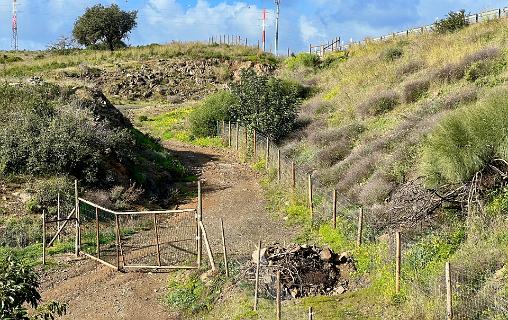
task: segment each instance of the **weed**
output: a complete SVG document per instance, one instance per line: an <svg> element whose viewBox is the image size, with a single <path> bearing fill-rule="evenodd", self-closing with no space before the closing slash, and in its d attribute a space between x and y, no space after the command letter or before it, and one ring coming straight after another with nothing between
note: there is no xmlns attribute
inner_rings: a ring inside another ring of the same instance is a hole
<svg viewBox="0 0 508 320"><path fill-rule="evenodd" d="M419 60L411 60L403 65L397 69L396 74L400 76L407 76L415 73L423 69L425 63Z"/></svg>
<svg viewBox="0 0 508 320"><path fill-rule="evenodd" d="M471 103L476 101L478 97L478 93L476 88L472 87L466 87L466 88L448 95L448 96L444 98L443 103L444 107L448 109L455 108L463 104Z"/></svg>
<svg viewBox="0 0 508 320"><path fill-rule="evenodd" d="M403 49L399 47L390 47L383 52L381 56L384 61L392 62L396 60L401 58L403 55Z"/></svg>
<svg viewBox="0 0 508 320"><path fill-rule="evenodd" d="M307 53L300 53L300 54L290 57L285 60L284 61L285 67L290 70L293 70L304 67L307 68L314 68L318 66L320 62L320 59L318 55Z"/></svg>

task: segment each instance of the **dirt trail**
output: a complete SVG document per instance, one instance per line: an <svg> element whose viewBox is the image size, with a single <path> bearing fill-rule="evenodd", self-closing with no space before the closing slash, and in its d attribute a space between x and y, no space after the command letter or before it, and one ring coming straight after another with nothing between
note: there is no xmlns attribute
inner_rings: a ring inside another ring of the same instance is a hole
<svg viewBox="0 0 508 320"><path fill-rule="evenodd" d="M295 232L267 213L262 191L256 175L248 166L236 163L234 156L212 148L200 148L174 142L169 142L165 145L185 164L201 176L203 183L203 199L204 221L214 254L222 251L221 244L219 218L224 219L229 250L232 256L239 259L250 256L258 240L262 238L265 243L289 241L295 237ZM150 319L180 319L179 315L172 314L164 307L163 300L166 291L167 273L117 273L88 260L75 261L71 259L69 268L49 272L43 276L43 299L48 300L55 299L69 304L69 314L62 319L131 319L135 320ZM196 203L190 203L181 207L193 207ZM216 260L222 259L217 253Z"/></svg>

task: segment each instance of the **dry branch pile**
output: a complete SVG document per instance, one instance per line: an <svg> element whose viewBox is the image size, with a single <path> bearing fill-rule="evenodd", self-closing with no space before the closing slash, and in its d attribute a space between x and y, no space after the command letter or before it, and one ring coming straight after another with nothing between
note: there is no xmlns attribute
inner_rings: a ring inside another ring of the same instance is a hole
<svg viewBox="0 0 508 320"><path fill-rule="evenodd" d="M325 295L338 295L343 293L348 290L350 273L354 270L354 262L350 255L346 253L338 254L327 248L319 248L315 246L297 245L292 245L286 248L278 244L261 249L260 288L260 292L264 293L266 296L274 298L276 295L276 275L277 271L281 271L281 296L284 300L308 296ZM251 279L255 279L255 273L257 260L258 250L253 253L253 258L252 265L249 270L249 275Z"/></svg>

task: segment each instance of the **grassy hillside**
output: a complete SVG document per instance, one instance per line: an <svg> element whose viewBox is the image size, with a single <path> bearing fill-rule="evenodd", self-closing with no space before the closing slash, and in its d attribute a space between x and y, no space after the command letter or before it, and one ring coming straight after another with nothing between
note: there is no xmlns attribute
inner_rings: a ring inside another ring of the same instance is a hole
<svg viewBox="0 0 508 320"><path fill-rule="evenodd" d="M297 241L328 245L337 252L350 251L356 259L357 271L351 279L352 292L335 298L316 297L285 303L283 318L303 317L308 306L312 306L318 319L442 319L445 315L444 268L448 260L452 266L453 303L456 316L462 319L504 319L508 291L506 272L508 245L508 196L506 187L508 126L507 79L508 19L474 25L453 33L429 33L354 46L347 52L331 54L322 60L304 53L285 60L279 76L312 87L315 95L303 103L299 121L300 129L290 135L281 145L284 156L295 161L300 172L313 172L319 202L328 200L321 197L320 191L339 190L339 227L334 230L328 222L310 223L305 194L296 197L269 175L264 182L270 209L280 213L288 222L302 225L305 231ZM248 287L226 295L207 316L211 319L225 317L232 319L265 319L275 314L273 301L263 300L257 313L249 310L252 288ZM403 250L401 292L395 293L395 264L393 232L402 231ZM359 207L364 207L366 221L365 242L361 248L356 248L356 218ZM314 212L318 215L330 217L330 212Z"/></svg>

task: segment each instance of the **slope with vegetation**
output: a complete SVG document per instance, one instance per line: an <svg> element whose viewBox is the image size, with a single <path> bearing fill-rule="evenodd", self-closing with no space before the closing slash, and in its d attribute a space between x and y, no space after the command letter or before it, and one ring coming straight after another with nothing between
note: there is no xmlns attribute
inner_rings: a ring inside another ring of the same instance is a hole
<svg viewBox="0 0 508 320"><path fill-rule="evenodd" d="M445 314L444 295L444 265L449 260L453 267L454 309L457 316L475 319L503 319L508 289L505 270L508 234L506 177L508 168L506 150L508 138L507 67L508 20L504 19L467 26L455 13L434 32L353 46L346 52L334 53L322 60L306 53L286 59L279 76L289 82L296 81L314 96L305 99L291 134L274 135L270 127L262 131L280 140L284 156L295 161L299 170L313 174L316 184L327 190L338 190L340 214L336 230L327 222L310 223L304 197L296 198L268 177L265 185L272 210L280 212L290 221L304 225L306 231L298 240L329 245L337 252L350 250L358 263L355 277L356 291L334 298L309 298L285 305L287 314L303 313L306 306L314 306L316 317L372 319L386 318L439 319ZM227 313L233 318L262 318L274 311L271 301L264 301L258 313L249 311L249 291L241 290L233 299L223 299L211 314L212 318ZM208 134L212 131L214 121L231 120L258 128L261 124L230 111L236 103L223 106L219 99L203 107L210 116ZM397 229L403 234L402 285L400 293L395 293L394 264L392 234ZM360 206L364 208L366 221L365 242L361 248L355 247L356 213ZM254 103L254 110L263 106ZM239 95L233 90L233 99Z"/></svg>

